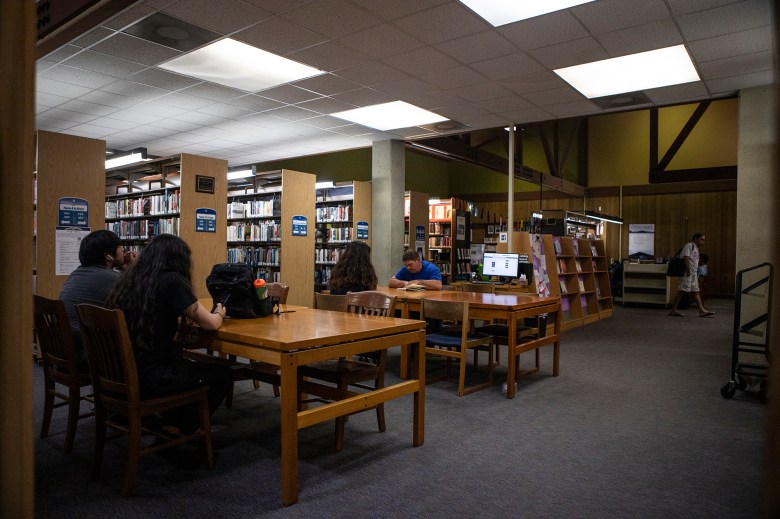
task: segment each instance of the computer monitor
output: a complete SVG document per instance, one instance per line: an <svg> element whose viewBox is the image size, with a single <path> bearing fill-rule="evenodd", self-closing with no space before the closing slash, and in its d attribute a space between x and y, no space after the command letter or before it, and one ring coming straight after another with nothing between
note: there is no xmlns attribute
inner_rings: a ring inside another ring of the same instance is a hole
<svg viewBox="0 0 780 519"><path fill-rule="evenodd" d="M486 276L499 276L504 281L508 281L514 278L518 277L518 271L519 255L511 253L501 253L485 252L483 256L483 263L482 274Z"/></svg>

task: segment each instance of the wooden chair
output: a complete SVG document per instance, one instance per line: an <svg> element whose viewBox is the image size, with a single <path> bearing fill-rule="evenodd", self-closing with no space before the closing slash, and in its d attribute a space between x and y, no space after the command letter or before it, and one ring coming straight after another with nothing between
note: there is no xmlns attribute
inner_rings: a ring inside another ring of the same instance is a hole
<svg viewBox="0 0 780 519"><path fill-rule="evenodd" d="M442 285L441 291L461 291L462 289L460 285Z"/></svg>
<svg viewBox="0 0 780 519"><path fill-rule="evenodd" d="M426 383L430 383L449 378L451 358L459 360L459 371L458 396L463 396L491 386L493 381L493 368L492 349L488 348L487 382L466 388L465 384L466 362L468 350L484 345L490 345L493 340L492 336L484 334L469 332L469 308L467 302L459 301L446 301L424 298L422 301L421 318L433 318L456 323L455 328L432 333L426 336L426 354L440 356L447 358L446 373L441 377L427 378Z"/></svg>
<svg viewBox="0 0 780 519"><path fill-rule="evenodd" d="M126 469L123 484L123 492L126 497L133 493L140 457L170 447L196 440L204 442L207 466L214 468L214 456L212 446L207 387L203 387L152 399L141 400L135 359L123 312L119 310L109 310L92 305L80 304L77 308L81 331L87 352L93 384L95 406L96 428L92 474L93 480L99 477L103 454L107 427L128 436ZM142 418L168 410L192 405L199 406L200 428L196 433L174 437L144 428L142 424ZM142 446L142 433L154 434L159 440L150 446ZM116 421L117 416L125 419Z"/></svg>
<svg viewBox="0 0 780 519"><path fill-rule="evenodd" d="M482 293L486 293L495 294L495 285L488 283L467 283L462 283L461 288L463 292ZM476 372L478 365L478 355L479 351L488 351L489 348L494 347L494 351L495 365L500 365L500 355L499 344L483 346L474 349L474 354L473 367ZM485 322L481 322L479 326L483 326Z"/></svg>
<svg viewBox="0 0 780 519"><path fill-rule="evenodd" d="M546 332L546 317L540 316L525 319L517 323L516 330L516 337L518 342L535 339L544 336ZM508 345L508 324L495 323L484 326L476 327L475 332L488 334L494 337L494 344L497 352L500 345ZM518 377L528 375L539 370L540 364L540 357L539 348L534 348L535 362L535 368L520 373L519 368L519 356L515 357Z"/></svg>
<svg viewBox="0 0 780 519"><path fill-rule="evenodd" d="M333 359L303 366L299 370L299 378L305 377L328 382L337 385L332 400L338 400L357 394L349 388L372 390L383 388L386 364L386 350L377 351L352 358ZM393 316L395 308L395 297L380 291L366 291L362 292L351 292L346 295L346 311L353 313L380 316ZM346 416L336 417L334 449L339 452L343 447ZM377 415L379 431L383 433L386 429L384 413L384 404L380 404L375 407ZM323 401L321 398L308 401Z"/></svg>
<svg viewBox="0 0 780 519"><path fill-rule="evenodd" d="M345 312L347 309L347 295L336 295L319 293L315 293L315 308L320 309Z"/></svg>
<svg viewBox="0 0 780 519"><path fill-rule="evenodd" d="M280 304L286 304L289 292L289 286L278 282L272 282L267 285L267 296L272 297L278 298Z"/></svg>
<svg viewBox="0 0 780 519"><path fill-rule="evenodd" d="M92 401L92 394L81 394L81 388L92 385L89 373L79 373L76 343L66 312L63 301L49 299L39 295L34 295L34 320L38 346L43 360L44 378L44 407L40 435L40 439L48 436L53 409L68 405L68 417L65 441L65 452L70 453L73 449L78 419L94 416L94 412L80 414L80 404L82 400ZM68 388L66 392L58 391L58 385ZM55 403L55 399L60 399L60 402Z"/></svg>

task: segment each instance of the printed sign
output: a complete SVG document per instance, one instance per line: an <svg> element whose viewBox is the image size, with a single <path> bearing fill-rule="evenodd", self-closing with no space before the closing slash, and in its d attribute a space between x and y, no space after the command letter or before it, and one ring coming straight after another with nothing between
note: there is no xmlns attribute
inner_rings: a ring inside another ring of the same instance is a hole
<svg viewBox="0 0 780 519"><path fill-rule="evenodd" d="M306 216L298 215L293 215L292 218L292 236L307 236L308 228L308 220Z"/></svg>
<svg viewBox="0 0 780 519"><path fill-rule="evenodd" d="M362 221L357 221L357 240L368 240L369 236L369 226L368 222Z"/></svg>
<svg viewBox="0 0 780 519"><path fill-rule="evenodd" d="M58 222L57 227L67 227L88 228L88 201L81 198L67 197L59 198L58 209Z"/></svg>
<svg viewBox="0 0 780 519"><path fill-rule="evenodd" d="M195 232L216 232L216 211L208 208L196 208Z"/></svg>
<svg viewBox="0 0 780 519"><path fill-rule="evenodd" d="M519 254L518 257L518 261L522 263L529 263L529 255L527 254Z"/></svg>
<svg viewBox="0 0 780 519"><path fill-rule="evenodd" d="M499 233L499 243L508 243L508 233L506 232L503 232Z"/></svg>
<svg viewBox="0 0 780 519"><path fill-rule="evenodd" d="M70 228L58 227L55 232L55 275L60 276L66 276L70 274L80 265L79 256L78 257L81 240L88 235L90 230L88 227L82 228L68 227Z"/></svg>
<svg viewBox="0 0 780 519"><path fill-rule="evenodd" d="M415 237L415 241L424 241L425 239L425 230L424 226L416 226Z"/></svg>

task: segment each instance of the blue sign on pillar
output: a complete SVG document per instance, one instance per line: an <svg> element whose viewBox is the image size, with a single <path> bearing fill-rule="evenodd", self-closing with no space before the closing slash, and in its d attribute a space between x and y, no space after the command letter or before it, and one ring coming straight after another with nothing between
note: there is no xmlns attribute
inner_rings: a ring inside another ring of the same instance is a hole
<svg viewBox="0 0 780 519"><path fill-rule="evenodd" d="M208 208L198 208L196 211L195 232L216 232L216 211Z"/></svg>
<svg viewBox="0 0 780 519"><path fill-rule="evenodd" d="M64 197L59 199L58 206L58 227L69 227L86 228L89 226L88 221L88 202L86 199L70 197Z"/></svg>
<svg viewBox="0 0 780 519"><path fill-rule="evenodd" d="M308 221L306 216L298 215L293 215L292 218L292 236L307 236L308 226Z"/></svg>
<svg viewBox="0 0 780 519"><path fill-rule="evenodd" d="M416 226L415 237L415 241L424 241L425 239L425 230L424 226Z"/></svg>
<svg viewBox="0 0 780 519"><path fill-rule="evenodd" d="M369 240L369 226L368 222L362 221L357 221L357 240Z"/></svg>

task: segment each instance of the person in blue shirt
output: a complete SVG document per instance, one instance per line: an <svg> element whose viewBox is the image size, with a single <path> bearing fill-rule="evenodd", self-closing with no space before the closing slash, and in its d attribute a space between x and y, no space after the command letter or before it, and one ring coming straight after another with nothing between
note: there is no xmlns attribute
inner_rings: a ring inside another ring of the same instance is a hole
<svg viewBox="0 0 780 519"><path fill-rule="evenodd" d="M442 286L442 276L440 271L434 264L422 259L417 251L411 249L404 252L403 259L404 266L395 275L389 279L388 286L391 288L404 288L411 284L423 286L426 290L441 290Z"/></svg>

